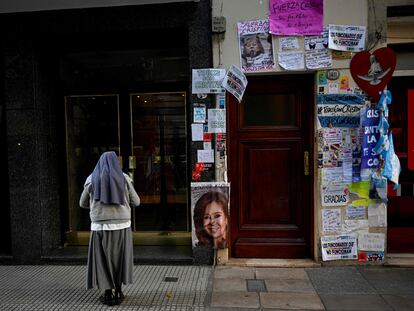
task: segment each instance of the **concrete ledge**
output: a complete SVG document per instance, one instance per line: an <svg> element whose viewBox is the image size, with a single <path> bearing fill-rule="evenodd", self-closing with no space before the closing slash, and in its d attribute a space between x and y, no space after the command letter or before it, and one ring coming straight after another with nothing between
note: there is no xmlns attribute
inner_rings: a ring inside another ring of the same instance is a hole
<svg viewBox="0 0 414 311"><path fill-rule="evenodd" d="M246 267L257 267L264 268L262 267L271 268L310 268L321 267L321 264L314 261L310 259L260 259L230 258L225 264L225 266Z"/></svg>
<svg viewBox="0 0 414 311"><path fill-rule="evenodd" d="M385 260L384 266L404 267L414 267L414 254L393 254L391 253L386 255Z"/></svg>

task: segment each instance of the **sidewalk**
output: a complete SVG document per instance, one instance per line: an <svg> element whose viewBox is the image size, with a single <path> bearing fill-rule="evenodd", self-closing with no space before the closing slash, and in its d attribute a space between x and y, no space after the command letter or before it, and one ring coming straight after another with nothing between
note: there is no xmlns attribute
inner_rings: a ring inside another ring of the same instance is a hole
<svg viewBox="0 0 414 311"><path fill-rule="evenodd" d="M367 310L414 310L414 268L395 268L379 266L363 267L346 266L348 267L289 268L262 268L228 267L217 267L214 272L210 311L239 310L356 310L360 311Z"/></svg>
<svg viewBox="0 0 414 311"><path fill-rule="evenodd" d="M85 289L86 266L42 265L44 266L0 266L0 287L1 293L0 310L127 310L150 311L164 310L179 311L204 311L309 310L414 310L414 268L403 268L376 266L360 267L278 268L264 268L220 266L213 269L207 266L167 266L135 265L134 270L135 283L124 287L126 297L121 305L110 307L98 303L99 291Z"/></svg>

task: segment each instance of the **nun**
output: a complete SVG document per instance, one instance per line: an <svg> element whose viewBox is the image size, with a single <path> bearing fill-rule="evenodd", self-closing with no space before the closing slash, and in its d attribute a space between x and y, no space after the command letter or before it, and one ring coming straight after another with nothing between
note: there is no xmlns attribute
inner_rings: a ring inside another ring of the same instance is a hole
<svg viewBox="0 0 414 311"><path fill-rule="evenodd" d="M140 199L134 188L132 180L129 176L123 173L115 152L111 151L102 154L91 175L87 177L80 199L80 207L90 209L91 230L88 254L87 271L87 289L97 288L103 291L100 301L106 305L116 305L121 303L124 297L122 290L122 284L132 284L133 268L133 244L131 228L131 207L136 207L140 205Z"/></svg>

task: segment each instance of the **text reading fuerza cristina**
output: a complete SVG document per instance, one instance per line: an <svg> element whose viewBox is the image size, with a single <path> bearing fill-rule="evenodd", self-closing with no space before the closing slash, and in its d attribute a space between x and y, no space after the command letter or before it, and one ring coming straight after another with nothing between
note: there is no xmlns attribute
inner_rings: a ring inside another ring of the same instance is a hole
<svg viewBox="0 0 414 311"><path fill-rule="evenodd" d="M274 13L280 13L289 12L295 10L313 10L321 8L322 10L322 5L323 5L321 1L289 1L291 2L282 3L284 4L273 3L272 7L271 7Z"/></svg>

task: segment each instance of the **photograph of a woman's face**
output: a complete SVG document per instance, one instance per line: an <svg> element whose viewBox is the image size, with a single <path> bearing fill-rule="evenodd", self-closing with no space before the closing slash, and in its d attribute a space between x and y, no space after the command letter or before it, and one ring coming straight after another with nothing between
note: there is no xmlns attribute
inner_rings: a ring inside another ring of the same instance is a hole
<svg viewBox="0 0 414 311"><path fill-rule="evenodd" d="M216 189L204 189L208 191L205 192L199 197L194 206L193 215L195 236L197 240L196 246L208 246L218 248L227 248L228 228L229 221L228 216L228 195Z"/></svg>

